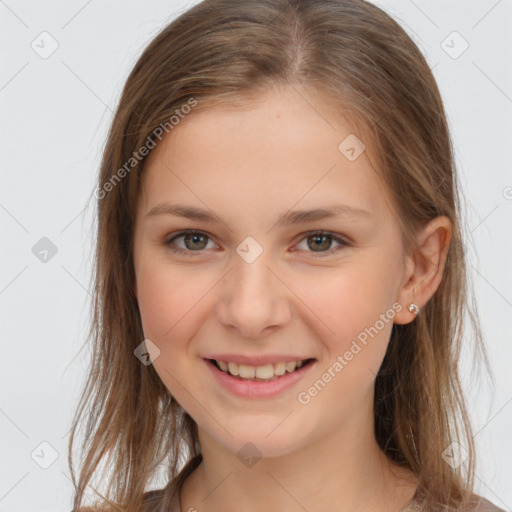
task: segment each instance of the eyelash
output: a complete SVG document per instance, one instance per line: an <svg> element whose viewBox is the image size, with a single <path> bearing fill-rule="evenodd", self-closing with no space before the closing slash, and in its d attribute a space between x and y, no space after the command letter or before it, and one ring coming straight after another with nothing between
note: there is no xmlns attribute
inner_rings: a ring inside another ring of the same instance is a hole
<svg viewBox="0 0 512 512"><path fill-rule="evenodd" d="M337 248L331 249L324 251L319 251L315 253L315 251L305 251L310 252L316 257L322 257L331 255L338 252L342 249L351 245L348 241L331 232L321 231L314 231L305 233L302 239L300 239L299 243L308 238L314 236L328 236L334 241L340 244ZM180 248L173 244L175 240L189 234L199 234L213 241L210 235L204 232L196 230L185 230L174 234L171 238L164 242L164 245L172 251L176 253L185 254L193 256L197 256L205 250L200 250L194 251Z"/></svg>

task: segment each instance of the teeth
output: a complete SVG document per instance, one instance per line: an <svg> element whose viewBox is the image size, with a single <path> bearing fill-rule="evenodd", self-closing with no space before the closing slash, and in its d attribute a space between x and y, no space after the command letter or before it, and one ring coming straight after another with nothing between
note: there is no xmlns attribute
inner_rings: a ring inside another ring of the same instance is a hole
<svg viewBox="0 0 512 512"><path fill-rule="evenodd" d="M278 376L281 376L285 374L286 372L286 363L282 362L280 362L273 365L274 369L274 374Z"/></svg>
<svg viewBox="0 0 512 512"><path fill-rule="evenodd" d="M255 368L255 375L257 378L264 379L268 379L274 377L274 368L272 364L267 365L258 367Z"/></svg>
<svg viewBox="0 0 512 512"><path fill-rule="evenodd" d="M295 370L296 366L296 362L293 361L291 362L286 363L286 370L291 373L292 372Z"/></svg>
<svg viewBox="0 0 512 512"><path fill-rule="evenodd" d="M238 376L244 379L255 379L270 380L283 375L287 372L290 373L299 368L303 365L304 361L280 362L257 367L230 362L220 361L216 361L221 370L234 376Z"/></svg>
<svg viewBox="0 0 512 512"><path fill-rule="evenodd" d="M254 367L243 365L239 365L238 368L238 375L243 378L251 379L255 377L256 372L256 368ZM231 362L229 368L231 371Z"/></svg>
<svg viewBox="0 0 512 512"><path fill-rule="evenodd" d="M228 370L231 375L238 376L239 374L239 368L237 364L235 363L230 362L229 364L228 362Z"/></svg>

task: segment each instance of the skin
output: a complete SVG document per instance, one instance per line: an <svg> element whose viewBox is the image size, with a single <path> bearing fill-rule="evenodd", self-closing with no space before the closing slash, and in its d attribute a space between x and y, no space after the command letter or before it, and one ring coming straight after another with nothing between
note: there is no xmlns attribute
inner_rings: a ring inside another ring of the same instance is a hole
<svg viewBox="0 0 512 512"><path fill-rule="evenodd" d="M337 147L353 130L345 118L334 114L333 104L314 90L274 87L246 107L218 106L191 113L153 150L147 161L137 211L134 238L135 291L146 336L161 350L153 365L167 388L197 423L204 462L186 479L180 494L182 510L213 511L398 511L412 498L418 482L410 472L391 463L378 447L373 434L373 384L387 348L393 322L405 325L416 318L406 307L412 302L422 308L441 282L451 231L450 220L441 216L417 230L418 250L405 255L400 230L390 199L373 168L369 140L360 158L350 162ZM282 353L316 358L316 364L301 381L275 398L265 399L242 399L222 389L207 371L202 356L221 352L253 355ZM351 345L354 339L390 308L396 314L308 404L298 403L297 394L309 388ZM367 210L369 216L347 216L287 226L274 226L276 216L289 210L318 208L340 203ZM225 219L225 224L190 220L167 214L146 216L160 202L179 203L208 209ZM256 260L248 264L235 250L247 236L252 236L264 250ZM183 229L198 229L210 238L186 242L183 236L173 242L187 254L174 253L165 243ZM242 464L236 453L249 441L257 447L263 457L251 468ZM327 230L351 242L344 247L331 238L316 242L310 231Z"/></svg>

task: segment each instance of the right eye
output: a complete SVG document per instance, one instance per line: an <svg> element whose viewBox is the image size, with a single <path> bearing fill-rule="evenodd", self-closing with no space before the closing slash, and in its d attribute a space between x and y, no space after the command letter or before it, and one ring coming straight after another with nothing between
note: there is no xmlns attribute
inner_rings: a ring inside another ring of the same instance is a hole
<svg viewBox="0 0 512 512"><path fill-rule="evenodd" d="M173 252L189 254L200 252L207 247L209 239L213 243L208 235L200 231L190 230L184 230L174 235L164 243ZM182 246L177 245L176 241L181 239L183 242Z"/></svg>

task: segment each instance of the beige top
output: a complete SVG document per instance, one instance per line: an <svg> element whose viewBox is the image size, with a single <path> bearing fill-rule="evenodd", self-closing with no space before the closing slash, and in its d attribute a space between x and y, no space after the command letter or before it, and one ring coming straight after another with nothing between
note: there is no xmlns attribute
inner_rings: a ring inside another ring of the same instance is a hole
<svg viewBox="0 0 512 512"><path fill-rule="evenodd" d="M203 456L199 454L190 460L180 472L164 489L151 491L145 494L145 498L150 502L159 503L160 505L150 509L155 512L181 512L181 506L179 492L184 481L201 462ZM398 512L428 512L425 506L425 500L419 487L410 502ZM489 501L479 496L475 496L475 501L473 506L465 512L506 512L499 508Z"/></svg>

